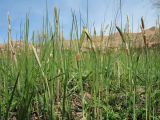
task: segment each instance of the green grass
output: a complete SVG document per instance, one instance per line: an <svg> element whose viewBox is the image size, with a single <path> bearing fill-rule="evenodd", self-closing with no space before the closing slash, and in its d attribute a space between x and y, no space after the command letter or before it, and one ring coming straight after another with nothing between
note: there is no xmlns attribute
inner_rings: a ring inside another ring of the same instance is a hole
<svg viewBox="0 0 160 120"><path fill-rule="evenodd" d="M86 28L83 31L78 42L71 41L78 38L78 30L76 18L73 12L73 20L70 45L69 49L63 49L64 40L59 27L59 13L57 9L54 10L55 21L54 32L51 33L47 18L43 23L43 33L47 36L43 38L39 38L39 43L35 42L34 33L32 39L34 46L30 47L30 43L28 42L29 24L29 18L26 16L26 21L24 35L24 39L25 47L15 54L14 54L9 50L6 52L0 54L0 118L6 120L15 116L19 120L29 120L35 117L42 119L81 119L85 120L94 119L98 120L107 119L111 120L134 119L158 120L160 117L160 64L159 48L142 48L138 50L131 48L127 46L127 38L120 28L117 27L125 44L126 45L116 52L104 52L96 50L93 46L90 51L82 52L81 48L86 35L87 36L92 46L92 37ZM36 45L39 45L40 53L36 51ZM123 50L127 48L129 50L129 54Z"/></svg>

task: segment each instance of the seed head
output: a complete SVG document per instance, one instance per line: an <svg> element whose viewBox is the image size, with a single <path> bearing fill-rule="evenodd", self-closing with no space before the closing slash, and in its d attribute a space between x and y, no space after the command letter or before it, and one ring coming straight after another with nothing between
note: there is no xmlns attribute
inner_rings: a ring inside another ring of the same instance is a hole
<svg viewBox="0 0 160 120"><path fill-rule="evenodd" d="M80 53L77 53L76 56L76 60L78 63L81 59Z"/></svg>

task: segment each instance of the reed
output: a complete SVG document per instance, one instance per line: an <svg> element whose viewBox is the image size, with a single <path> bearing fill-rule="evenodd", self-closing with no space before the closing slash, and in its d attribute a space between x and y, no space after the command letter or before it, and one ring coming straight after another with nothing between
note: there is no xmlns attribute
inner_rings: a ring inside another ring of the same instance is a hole
<svg viewBox="0 0 160 120"><path fill-rule="evenodd" d="M46 12L46 19L43 18L42 33L40 34L34 32L30 41L29 37L30 31L29 32L30 21L27 14L24 30L23 41L24 48L18 50L12 46L12 39L10 23L10 17L8 17L8 51L0 54L0 119L8 119L15 118L19 120L40 119L48 120L49 119L81 119L85 120L92 119L100 120L105 119L113 120L120 119L137 119L156 120L160 118L160 101L159 97L160 91L160 72L159 68L160 66L159 47L155 48L149 48L147 45L147 37L145 34L145 29L144 20L141 18L141 26L142 32L141 36L144 42L144 47L138 50L129 45L130 40L135 39L130 34L130 26L128 26L128 32L117 26L115 26L122 40L122 46L120 46L116 52L109 49L109 42L114 41L112 24L109 30L109 37L106 39L102 28L100 39L101 45L103 48L97 49L96 44L98 33L94 27L94 34L90 33L87 27L84 27L81 32L81 24L78 28L78 21L74 12L72 12L72 27L69 41L65 41L63 35L63 29L59 19L59 11L56 7L54 10L54 26L51 26L48 16L48 12ZM91 47L86 51L84 51L84 43ZM109 27L102 26L105 31ZM106 47L102 43L106 41Z"/></svg>

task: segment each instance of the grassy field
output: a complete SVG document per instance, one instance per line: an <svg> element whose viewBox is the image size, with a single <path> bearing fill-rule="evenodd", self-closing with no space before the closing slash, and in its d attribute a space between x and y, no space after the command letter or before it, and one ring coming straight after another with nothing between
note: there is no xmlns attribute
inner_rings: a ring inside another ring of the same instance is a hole
<svg viewBox="0 0 160 120"><path fill-rule="evenodd" d="M12 44L11 31L8 27L8 44L5 51L1 51L0 56L0 120L16 119L19 120L49 120L53 119L60 120L106 120L160 120L160 49L158 45L150 49L146 41L144 22L142 18L142 30L142 37L144 42L144 46L140 48L135 48L130 45L128 39L132 39L132 37L117 26L117 29L120 34L122 41L121 47L115 52L106 48L106 51L95 48L93 44L93 38L85 27L78 41L78 27L76 24L76 18L73 14L73 19L71 39L69 42L68 48L64 49L65 43L62 32L60 32L59 23L59 17L57 9L55 9L54 14L55 15L54 32L51 32L47 20L42 34L46 36L40 37L36 42L34 33L31 41L29 41L28 31L29 33L29 20L26 15L26 21L23 40L23 47L15 49ZM86 38L87 38L90 44L90 50L82 52L82 46ZM9 22L10 25L10 18L8 18ZM75 43L74 39L77 40Z"/></svg>

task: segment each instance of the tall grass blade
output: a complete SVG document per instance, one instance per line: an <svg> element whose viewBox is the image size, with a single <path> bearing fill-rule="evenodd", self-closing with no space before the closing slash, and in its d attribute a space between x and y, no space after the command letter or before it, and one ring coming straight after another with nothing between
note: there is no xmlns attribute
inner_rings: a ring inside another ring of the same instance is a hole
<svg viewBox="0 0 160 120"><path fill-rule="evenodd" d="M8 120L8 116L10 109L13 99L13 98L15 94L16 87L19 79L20 73L19 71L14 85L13 89L11 93L10 100L9 98L8 105L6 111L5 120Z"/></svg>

